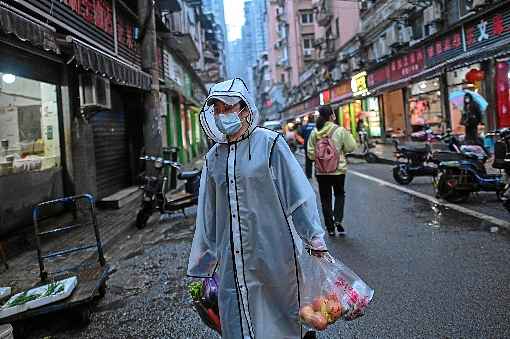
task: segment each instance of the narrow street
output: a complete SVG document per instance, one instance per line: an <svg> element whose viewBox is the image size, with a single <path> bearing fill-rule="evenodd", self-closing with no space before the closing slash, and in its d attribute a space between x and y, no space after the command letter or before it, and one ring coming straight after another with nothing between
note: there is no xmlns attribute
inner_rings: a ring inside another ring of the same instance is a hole
<svg viewBox="0 0 510 339"><path fill-rule="evenodd" d="M506 338L510 336L509 315L510 295L508 263L510 259L510 236L501 230L491 234L491 224L479 221L454 211L436 207L425 201L350 174L347 180L346 225L347 237L328 239L329 250L360 275L375 291L375 297L365 316L353 322L339 322L320 335L320 338ZM116 272L109 281L106 297L96 305L90 326L81 330L55 330L54 326L34 332L31 338L49 337L54 338L212 338L216 335L206 328L191 308L186 287L192 280L184 276L193 232L193 218L176 215L159 223L156 217L147 229L139 232L132 227L119 244L106 253L108 262L115 266ZM352 165L352 169L366 165Z"/></svg>

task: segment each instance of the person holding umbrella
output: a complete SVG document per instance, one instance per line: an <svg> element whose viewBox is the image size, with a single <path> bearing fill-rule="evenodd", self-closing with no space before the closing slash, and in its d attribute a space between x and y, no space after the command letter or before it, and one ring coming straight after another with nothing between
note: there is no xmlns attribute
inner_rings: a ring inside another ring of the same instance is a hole
<svg viewBox="0 0 510 339"><path fill-rule="evenodd" d="M482 115L480 107L473 97L471 93L467 92L464 96L464 107L461 122L461 124L465 126L465 142L469 144L481 144L478 135L478 126L482 121Z"/></svg>

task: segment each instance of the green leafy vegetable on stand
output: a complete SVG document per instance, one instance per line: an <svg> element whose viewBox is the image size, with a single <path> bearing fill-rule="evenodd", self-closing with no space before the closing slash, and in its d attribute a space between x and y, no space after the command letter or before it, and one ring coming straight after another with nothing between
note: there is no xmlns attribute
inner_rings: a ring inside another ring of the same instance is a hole
<svg viewBox="0 0 510 339"><path fill-rule="evenodd" d="M199 281L191 283L188 287L188 290L193 300L198 301L202 298L203 294L203 286L202 282L197 282Z"/></svg>
<svg viewBox="0 0 510 339"><path fill-rule="evenodd" d="M7 307L12 307L20 305L22 305L28 302L36 299L40 297L40 294L34 294L28 295L28 291L25 291L25 292L17 297L13 300L7 304Z"/></svg>
<svg viewBox="0 0 510 339"><path fill-rule="evenodd" d="M63 291L64 289L64 285L61 283L57 283L53 282L49 284L47 290L42 296L43 297L54 295L59 293Z"/></svg>

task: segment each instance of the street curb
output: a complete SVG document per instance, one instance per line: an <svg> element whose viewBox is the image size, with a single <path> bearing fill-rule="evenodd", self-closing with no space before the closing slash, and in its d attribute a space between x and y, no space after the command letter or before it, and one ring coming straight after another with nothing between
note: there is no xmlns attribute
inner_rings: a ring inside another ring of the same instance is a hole
<svg viewBox="0 0 510 339"><path fill-rule="evenodd" d="M462 206L441 201L426 194L422 193L403 187L397 185L372 176L352 170L349 170L348 173L355 175L359 177L402 192L425 200L438 205L455 210L459 212L493 224L508 230L510 230L510 222L501 219L479 212L472 210Z"/></svg>

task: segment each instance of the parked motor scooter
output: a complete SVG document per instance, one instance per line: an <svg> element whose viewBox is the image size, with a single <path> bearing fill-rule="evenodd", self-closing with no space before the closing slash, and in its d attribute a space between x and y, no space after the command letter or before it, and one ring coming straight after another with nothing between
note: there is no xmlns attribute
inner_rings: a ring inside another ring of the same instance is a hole
<svg viewBox="0 0 510 339"><path fill-rule="evenodd" d="M185 208L193 206L197 204L198 198L201 170L183 171L180 163L173 161L165 160L160 157L150 156L141 156L139 160L144 160L147 164L152 162L156 172L156 176L151 176L143 175L143 185L140 187L143 191L143 196L141 206L137 214L136 227L140 229L146 227L149 218L157 209L162 214L180 211L184 214ZM164 168L174 167L178 172L177 179L185 181L185 191L169 196L167 193L168 177L164 174Z"/></svg>
<svg viewBox="0 0 510 339"><path fill-rule="evenodd" d="M497 169L505 171L507 177L506 180L506 185L505 192L500 199L503 200L503 205L510 213L510 128L505 128L500 130L497 136L498 137L494 145L494 161L492 166Z"/></svg>
<svg viewBox="0 0 510 339"><path fill-rule="evenodd" d="M377 155L370 151L370 148L376 147L370 143L369 140L368 136L368 132L363 128L363 129L358 130L358 134L362 151L362 155L365 160L369 163L375 163L379 160L378 159Z"/></svg>
<svg viewBox="0 0 510 339"><path fill-rule="evenodd" d="M438 173L438 167L439 159L452 153L460 153L460 144L457 138L449 130L437 139L442 142L447 151L432 151L432 146L428 143L418 144L402 145L395 139L393 140L395 147L395 155L397 162L393 169L393 176L396 182L402 185L409 185L415 177L429 176L435 178Z"/></svg>
<svg viewBox="0 0 510 339"><path fill-rule="evenodd" d="M485 166L488 156L481 146L473 145L461 146L461 159L443 161L439 163L439 170L436 188L436 196L449 202L456 203L465 202L473 192L495 192L498 198L505 203L509 193L509 186L504 174L488 174ZM499 136L504 135L508 132L494 131L493 134ZM493 164L493 167L498 169L498 165Z"/></svg>
<svg viewBox="0 0 510 339"><path fill-rule="evenodd" d="M411 141L420 142L430 142L439 141L441 135L433 132L432 128L428 125L424 125L422 130L420 131L415 132L411 134Z"/></svg>

